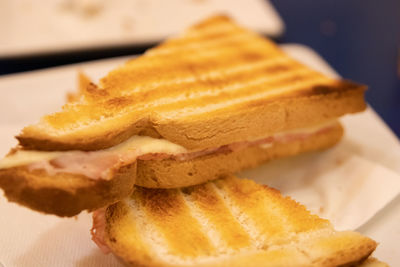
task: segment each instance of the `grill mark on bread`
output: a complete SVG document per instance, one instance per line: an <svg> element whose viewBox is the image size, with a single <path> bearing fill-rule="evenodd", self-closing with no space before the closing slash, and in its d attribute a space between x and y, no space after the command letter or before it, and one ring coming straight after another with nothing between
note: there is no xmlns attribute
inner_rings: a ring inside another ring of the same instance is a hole
<svg viewBox="0 0 400 267"><path fill-rule="evenodd" d="M126 97L130 96L136 98L149 93L153 94L156 93L162 96L167 96L177 91L185 91L189 94L193 87L202 81L213 80L217 79L223 81L223 80L227 83L236 83L240 82L234 79L239 78L245 81L253 79L256 74L260 75L273 74L279 73L279 71L284 71L295 70L299 68L299 64L289 64L289 58L270 58L262 61L243 64L234 64L227 68L218 69L214 67L209 70L201 72L197 72L196 75L181 76L176 79L161 82L153 81L148 81L140 87L132 88L128 91L118 93ZM140 91L142 93L138 96L134 95ZM163 91L155 91L162 87ZM192 74L196 72L192 67ZM190 91L186 89L190 86ZM206 86L203 90L207 90Z"/></svg>
<svg viewBox="0 0 400 267"><path fill-rule="evenodd" d="M185 203L183 196L176 189L160 190L155 189L151 190L143 188L138 188L136 192L140 199L140 203L143 207L147 217L157 228L160 233L164 236L166 243L168 243L169 253L181 255L184 257L195 257L198 255L211 255L215 253L215 249L212 245L208 237L202 232L198 221L197 221L192 217L189 209ZM178 240L175 235L178 230L181 233ZM186 229L178 229L183 226Z"/></svg>
<svg viewBox="0 0 400 267"><path fill-rule="evenodd" d="M277 99L288 98L293 98L298 96L297 91L302 92L311 86L324 84L323 83L327 81L322 78L307 81L302 83L298 83L294 85L283 86L278 90L267 90L263 89L263 86L267 86L268 82L257 84L258 81L254 81L254 85L247 87L246 91L237 90L237 94L227 94L223 95L223 93L217 96L206 96L190 101L189 100L162 106L158 107L158 112L162 112L162 116L166 118L172 118L189 117L199 113L212 112L219 110L222 110L227 107L239 106L243 105L250 106L253 101L263 101L263 103L271 102ZM286 79L292 82L298 81L305 78L300 76L297 76ZM281 81L276 81L276 83L281 83ZM215 98L220 97L219 100Z"/></svg>
<svg viewBox="0 0 400 267"><path fill-rule="evenodd" d="M223 201L242 228L243 228L248 235L252 243L252 247L259 249L265 248L265 236L259 231L254 222L246 213L246 212L240 209L226 191L221 184L216 183L216 181L211 184L214 189L216 195L220 196Z"/></svg>
<svg viewBox="0 0 400 267"><path fill-rule="evenodd" d="M217 254L226 254L228 247L226 243L222 239L222 237L220 233L220 229L216 228L214 224L209 220L207 213L203 213L199 207L194 203L192 198L185 189L187 188L182 188L180 192L184 198L189 209L194 219L199 222L200 227L202 232L208 237L215 249ZM197 188L195 189L192 190L197 190Z"/></svg>
<svg viewBox="0 0 400 267"><path fill-rule="evenodd" d="M155 88L137 97L134 101L135 109L142 107L149 108L162 106L163 103L172 104L179 104L181 99L190 103L194 99L202 101L201 97L209 96L217 98L220 94L224 94L226 92L235 92L255 84L262 85L261 82L275 81L283 83L290 82L300 79L304 79L309 77L305 75L315 75L315 73L311 71L293 67L292 68L291 72L278 73L281 70L288 67L284 65L278 65L274 66L266 66L259 70L255 69L251 75L245 75L242 73L229 73L225 75L232 79L227 79L216 76L204 76L195 81L163 86L164 90L168 91L168 95L161 91ZM280 83L272 83L270 90L274 90L273 86ZM188 86L192 87L190 91L183 90ZM264 70L267 69L270 75L265 75ZM224 99L212 99L213 103L215 100L224 101ZM266 90L268 88L265 87L260 89Z"/></svg>
<svg viewBox="0 0 400 267"><path fill-rule="evenodd" d="M81 109L71 110L68 117L68 113L63 113L61 120L57 114L46 117L47 121L53 125L64 124L68 121L77 121L77 118L84 118L90 116L92 120L98 120L120 113L127 112L122 107L129 107L138 111L142 109L140 104L143 103L142 108L152 108L155 106L159 109L163 110L174 109L178 107L188 107L188 103L195 107L205 103L212 103L215 105L217 99L219 103L229 100L226 98L233 98L239 96L234 94L224 94L225 91L233 92L238 91L239 93L248 97L252 91L265 91L268 96L268 92L272 96L274 90L278 91L284 88L279 86L287 85L285 91L292 91L286 96L290 97L316 95L324 89L325 94L334 92L341 89L344 90L343 83L339 83L328 81L325 77L318 75L312 70L291 67L291 72L287 71L277 75L272 76L275 72L279 72L287 67L283 65L276 65L278 66L267 67L272 77L262 77L259 80L252 76L247 77L239 72L238 77L242 76L243 79L251 79L248 84L238 78L240 86L238 88L226 86L221 86L226 80L212 80L198 81L193 85L198 89L197 93L191 92L184 95L179 94L185 86L190 86L190 84L185 84L172 87L169 93L179 93L176 95L166 95L160 91L141 94L139 98L133 99L126 97L119 97L108 100L105 104L98 103L97 107L87 106L82 106ZM302 84L303 88L297 89L293 82L298 83L305 79L307 83ZM164 100L168 104L151 103L152 100L160 101ZM180 97L185 98L184 102L175 101ZM327 84L320 84L312 85L319 80ZM253 74L259 74L259 78L263 73L256 70ZM257 84L260 80L265 82L265 84ZM81 115L87 108L86 116ZM232 84L239 83L236 80L231 82ZM109 109L119 107L116 111ZM200 90L205 87L209 91ZM244 100L238 98L239 103ZM187 112L180 109L180 113ZM354 87L348 86L349 90ZM271 102L275 98L270 98ZM268 84L270 88L266 89ZM246 88L248 90L239 90ZM287 93L283 91L281 94ZM161 98L162 94L165 98ZM195 101L191 100L195 97ZM312 87L311 91L308 89ZM252 85L251 83L258 85Z"/></svg>
<svg viewBox="0 0 400 267"><path fill-rule="evenodd" d="M151 256L151 261L164 260L162 259L173 260L177 259L170 252L168 244L169 244L166 239L162 232L160 232L156 224L153 224L153 220L148 214L145 208L141 203L140 195L134 193L131 197L125 200L128 204L134 216L131 222L135 224L138 230L138 234L144 244L145 245L149 255ZM125 235L126 237L125 232L121 232ZM142 244L138 245L142 247Z"/></svg>
<svg viewBox="0 0 400 267"><path fill-rule="evenodd" d="M220 196L216 192L211 182L193 187L183 188L182 191L186 196L188 203L191 203L206 220L208 226L216 232L211 234L219 237L219 240L217 248L225 253L231 253L235 250L252 246L251 245L251 241L249 236L238 222Z"/></svg>
<svg viewBox="0 0 400 267"><path fill-rule="evenodd" d="M125 107L132 104L133 101L134 100L127 97L115 97L117 98L113 98L106 101L105 106L111 109L116 109Z"/></svg>
<svg viewBox="0 0 400 267"><path fill-rule="evenodd" d="M232 178L214 182L223 189L233 201L234 205L239 207L243 213L246 213L253 222L260 233L266 238L264 246L279 245L283 245L291 241L291 237L301 232L314 230L330 226L328 222L315 216L311 216L309 212L302 205L292 205L296 203L288 198L284 201L278 190L257 185L252 181L243 181Z"/></svg>
<svg viewBox="0 0 400 267"><path fill-rule="evenodd" d="M323 95L335 94L339 95L346 92L350 91L356 88L360 89L360 86L350 81L344 80L340 80L342 81L332 81L331 83L327 84L319 84L315 85L310 88L304 88L293 92L289 95L286 96L296 97L310 97L314 96ZM284 98L287 97L282 95L283 96L279 98ZM365 86L363 89L366 90Z"/></svg>
<svg viewBox="0 0 400 267"><path fill-rule="evenodd" d="M250 182L251 183L241 183L236 180L225 179L223 180L218 180L214 183L223 190L224 190L233 203L242 213L246 214L253 223L259 235L263 237L263 241L260 248L265 249L269 247L272 243L276 243L286 232L285 220L277 212L272 198L265 196L264 192ZM273 202L266 202L266 197ZM265 203L264 205L259 203Z"/></svg>
<svg viewBox="0 0 400 267"><path fill-rule="evenodd" d="M110 242L112 251L133 265L131 266L186 266L190 265L213 266L250 266L345 266L361 261L369 256L376 246L374 241L355 232L336 232L327 221L312 215L302 206L290 198L281 196L278 190L258 185L250 180L237 178L232 176L227 176L219 180L205 184L185 188L170 190L148 189L138 188L133 194L137 202L128 201L145 212L146 216L134 218L145 228L149 226L165 239L164 249L157 251L155 255L140 251L141 244L137 245L133 240L126 241L127 233L125 229L121 229L121 216L127 216L121 212L114 214L115 221L108 221L107 231L118 234L122 239L117 242ZM212 252L202 252L189 256L172 250L168 238L172 238L174 242L180 242L191 247L196 241L197 235L209 235L216 231L218 236L224 236L223 232L235 234L236 228L230 228L231 224L235 224L231 217L235 218L239 224L243 224L244 236L249 236L250 245L246 246L218 247L214 247ZM175 201L181 197L185 199L182 204L191 211L197 210L184 215L197 222L193 225L179 216L181 205ZM284 230L279 233L279 238L270 235L269 227L276 229L275 224L271 224L271 216L276 223L281 223L280 228ZM151 211L147 210L149 198L156 199L151 205L162 205ZM162 233L170 230L170 223L175 223L174 234L168 237ZM303 225L298 233L293 223L296 219ZM158 223L149 215L150 211L160 215ZM198 229L198 224L202 224L201 233L190 232L192 228ZM316 228L309 221L320 221L321 225ZM191 241L187 243L187 234L197 234L191 237ZM219 207L227 210L228 214L220 213ZM215 215L218 223L214 225L214 220L210 214ZM179 220L171 221L173 216L178 216ZM147 235L148 228L140 234ZM120 206L125 200L112 206ZM261 228L258 223L258 219L263 222ZM142 240L152 245L151 240ZM165 200L173 202L169 204L164 204ZM212 231L206 229L210 227L215 227ZM276 221L276 216L283 219ZM131 223L125 222L127 228ZM203 214L198 216L199 210Z"/></svg>
<svg viewBox="0 0 400 267"><path fill-rule="evenodd" d="M257 76L247 82L243 81L238 83L236 81L228 82L224 80L211 80L199 81L195 84L196 90L192 90L189 95L186 91L182 94L180 89L191 85L183 85L176 88L172 88L171 93L176 93L176 95L166 95L161 92L142 94L137 99L131 99L117 98L116 103L125 103L125 105L119 105L117 110L107 108L108 102L104 104L100 102L96 107L88 106L83 106L82 110L87 109L87 116L80 115L81 110L72 110L68 113L56 114L47 117L47 121L52 125L66 124L65 121L69 120L71 125L74 121L76 125L80 120L76 119L92 116L92 120L100 120L117 114L115 113L123 114L129 112L139 117L147 109L151 109L153 113L159 113L163 116L177 116L168 114L169 111L189 114L188 109L193 108L208 108L212 110L212 106L221 105L233 105L227 101L234 99L236 103L243 103L249 98L257 99L261 97L256 92L262 92L264 96L269 96L273 100L272 96L290 92L294 94L296 90L305 90L311 86L319 82L326 82L325 78L316 76L314 71L300 68L291 72L284 72L281 74L264 76L260 73L255 72ZM194 109L192 112L198 113L200 109ZM280 66L276 68L284 68L284 66ZM60 116L64 119L60 121ZM301 81L307 81L300 84ZM311 77L315 78L312 81ZM207 87L207 90L202 89ZM125 106L128 110L124 109ZM283 86L287 84L291 85Z"/></svg>
<svg viewBox="0 0 400 267"><path fill-rule="evenodd" d="M237 46L225 47L221 52L221 48L217 49L211 49L201 52L176 55L174 58L157 58L156 62L145 57L137 58L134 64L124 66L113 71L100 81L100 86L106 90L112 95L116 94L119 95L124 93L124 91L130 91L134 88L143 86L145 88L140 88L140 92L146 91L146 86L150 83L159 81L162 83L167 83L171 80L176 80L184 77L191 76L195 78L193 71L196 71L196 75L207 72L214 71L223 71L235 65L254 63L276 57L276 53L270 53L263 51L259 44L250 42L242 45L240 54L237 51Z"/></svg>
<svg viewBox="0 0 400 267"><path fill-rule="evenodd" d="M275 74L286 75L291 75L290 71L294 72L298 70L303 70L298 66L287 66L284 60L281 64L278 59L277 62L267 60L259 64L253 64L242 66L237 66L224 70L222 74L220 71L203 72L190 77L182 77L176 80L170 82L158 83L150 83L144 91L139 96L135 96L135 93L122 94L126 97L135 97L138 104L144 101L158 100L164 96L163 98L180 96L182 97L193 98L193 92L204 92L224 89L223 85L236 84L250 82L264 76L270 77L270 79L277 79L281 76ZM278 73L282 70L287 70L287 73ZM158 90L162 86L164 91ZM191 90L184 90L189 86ZM211 82L212 87L208 86ZM245 87L246 83L242 85Z"/></svg>
<svg viewBox="0 0 400 267"><path fill-rule="evenodd" d="M210 42L206 39L203 41L183 46L173 46L166 48L157 47L149 50L142 56L131 60L118 69L128 69L132 70L137 68L141 68L147 66L152 67L156 66L160 67L164 66L164 63L168 63L168 67L172 66L176 68L176 65L169 65L174 62L166 62L172 59L186 60L195 59L198 66L201 66L204 60L208 58L213 60L213 56L217 53L222 62L227 60L223 57L234 57L241 58L242 53L255 53L263 57L276 56L284 56L283 52L279 49L271 42L248 33L240 32L236 32L236 33L221 39L216 42ZM164 54L174 49L176 50L177 54ZM247 41L250 36L253 38L252 42ZM176 62L177 66L182 63ZM241 53L237 53L239 48ZM230 43L232 45L225 45ZM208 45L212 45L209 48ZM195 51L191 51L192 48Z"/></svg>
<svg viewBox="0 0 400 267"><path fill-rule="evenodd" d="M128 253L139 253L142 255L150 255L154 258L158 258L160 254L165 254L165 244L162 243L162 239L157 235L157 231L153 230L151 224L146 223L146 218L140 210L140 207L132 197L118 205L113 205L107 209L107 220L108 224L106 225L106 232L108 236L108 246L123 245L122 249ZM117 224L119 228L113 228L107 227L109 224ZM124 235L118 234L122 231ZM135 248L134 252L131 248Z"/></svg>

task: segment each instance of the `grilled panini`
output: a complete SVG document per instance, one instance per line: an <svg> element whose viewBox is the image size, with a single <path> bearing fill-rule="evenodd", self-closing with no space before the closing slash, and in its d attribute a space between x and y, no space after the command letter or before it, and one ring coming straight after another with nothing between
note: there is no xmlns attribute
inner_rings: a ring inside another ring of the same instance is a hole
<svg viewBox="0 0 400 267"><path fill-rule="evenodd" d="M301 64L288 56L270 41L237 25L227 17L218 16L206 20L190 28L179 36L172 38L112 71L102 79L98 85L91 83L80 92L80 96L69 102L59 112L43 117L39 123L26 127L17 137L20 145L9 154L0 164L0 184L9 199L38 210L63 216L72 216L84 209L93 210L127 196L132 192L134 184L154 188L174 188L199 184L217 178L221 175L257 165L268 160L326 148L336 144L342 135L342 128L336 120L341 115L360 111L365 108L364 95L365 87L349 81L331 79Z"/></svg>

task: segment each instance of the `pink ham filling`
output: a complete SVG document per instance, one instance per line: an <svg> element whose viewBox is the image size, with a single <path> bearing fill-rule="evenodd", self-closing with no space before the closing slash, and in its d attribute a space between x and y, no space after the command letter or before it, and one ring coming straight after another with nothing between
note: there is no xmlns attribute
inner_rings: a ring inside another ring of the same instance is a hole
<svg viewBox="0 0 400 267"><path fill-rule="evenodd" d="M228 153L244 149L249 147L275 143L286 143L306 139L313 135L319 134L330 130L333 126L329 126L312 133L300 133L272 136L266 138L253 141L246 141L234 143L216 148L211 148L199 151L178 154L156 153L148 153L143 155L137 150L122 153L120 152L103 151L83 152L70 152L48 161L41 161L33 163L28 166L29 170L44 169L48 174L53 175L57 173L64 173L81 174L92 179L103 179L107 180L111 177L110 172L111 171L133 163L138 159L143 160L152 160L175 159L181 161L190 160L202 156L214 153Z"/></svg>
<svg viewBox="0 0 400 267"><path fill-rule="evenodd" d="M121 153L101 151L102 152L70 152L49 161L41 161L30 164L28 167L30 171L37 169L44 169L48 174L53 175L57 173L64 173L81 174L93 179L107 179L111 170L133 163L138 157L137 151L130 151L126 153Z"/></svg>
<svg viewBox="0 0 400 267"><path fill-rule="evenodd" d="M94 241L104 254L107 254L112 251L110 249L105 242L105 229L106 223L105 216L106 208L102 208L93 212L93 225L91 230L92 240Z"/></svg>

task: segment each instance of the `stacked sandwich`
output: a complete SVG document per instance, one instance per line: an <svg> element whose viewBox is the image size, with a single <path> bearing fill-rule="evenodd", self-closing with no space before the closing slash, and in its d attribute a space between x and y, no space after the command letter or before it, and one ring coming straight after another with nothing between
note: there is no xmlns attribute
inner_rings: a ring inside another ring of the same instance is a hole
<svg viewBox="0 0 400 267"><path fill-rule="evenodd" d="M274 159L329 148L340 140L343 130L337 119L342 115L361 111L365 108L364 95L365 87L354 82L331 79L299 63L285 54L271 42L233 23L229 18L218 16L206 20L190 28L181 35L167 41L112 71L97 84L82 79L83 87L79 94L70 97L70 101L58 112L44 117L36 124L25 127L17 137L19 144L0 163L0 184L9 200L42 212L63 216L74 216L83 210L94 211L93 239L105 252L111 251L127 263L136 266L333 266L373 264L372 258L363 264L376 247L375 241L354 232L336 232L328 221L311 214L301 205L272 189L249 180L236 178L230 174Z"/></svg>

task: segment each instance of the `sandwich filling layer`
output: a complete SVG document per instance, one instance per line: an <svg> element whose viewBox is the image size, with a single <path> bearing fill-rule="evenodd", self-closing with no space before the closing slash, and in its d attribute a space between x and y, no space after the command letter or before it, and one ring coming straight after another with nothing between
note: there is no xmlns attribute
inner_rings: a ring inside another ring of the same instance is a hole
<svg viewBox="0 0 400 267"><path fill-rule="evenodd" d="M254 140L250 140L228 144L223 146L196 151L189 151L185 148L179 145L164 139L159 139L146 136L134 136L120 144L110 148L96 151L72 151L52 152L28 150L17 150L6 157L0 162L0 169L22 166L27 166L29 171L38 170L44 170L50 175L54 175L58 173L71 173L85 176L92 179L103 179L107 180L112 178L112 171L133 163L137 160L153 160L174 159L180 161L184 161L207 155L218 153L228 153L256 146L266 149L274 145L274 143L287 143L295 141L307 139L314 135L327 132L335 127L337 123L331 121L321 125L279 133Z"/></svg>

